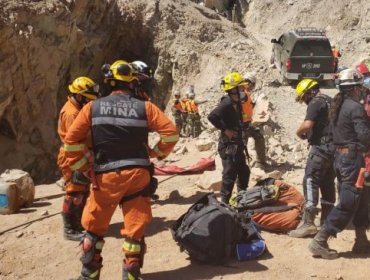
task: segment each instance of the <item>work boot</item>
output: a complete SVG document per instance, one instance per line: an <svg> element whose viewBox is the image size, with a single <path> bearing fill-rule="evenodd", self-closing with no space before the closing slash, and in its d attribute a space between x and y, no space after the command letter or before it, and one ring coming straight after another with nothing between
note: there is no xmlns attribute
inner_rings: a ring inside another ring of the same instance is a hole
<svg viewBox="0 0 370 280"><path fill-rule="evenodd" d="M326 232L324 226L316 235L309 245L309 249L312 254L316 257L318 256L324 259L334 259L338 258L338 254L336 250L334 250L330 249L327 242L330 236L331 236L327 231Z"/></svg>
<svg viewBox="0 0 370 280"><path fill-rule="evenodd" d="M323 225L325 222L332 209L334 208L334 205L333 204L329 204L325 203L326 204L321 204L321 213L320 222L320 226L324 226Z"/></svg>
<svg viewBox="0 0 370 280"><path fill-rule="evenodd" d="M94 272L88 269L86 271L86 268L83 268L82 274L88 273L89 276L85 275L81 275L77 278L72 278L69 280L98 280L100 279L100 275L101 267L99 269Z"/></svg>
<svg viewBox="0 0 370 280"><path fill-rule="evenodd" d="M86 276L80 276L77 278L71 278L68 280L95 280L98 278L90 278Z"/></svg>
<svg viewBox="0 0 370 280"><path fill-rule="evenodd" d="M303 223L300 223L296 229L289 232L288 234L290 237L301 238L302 238L314 235L318 232L317 228L314 223L314 221L316 214L316 209L312 209L306 208L304 210L303 218L302 216Z"/></svg>
<svg viewBox="0 0 370 280"><path fill-rule="evenodd" d="M270 166L265 162L261 162L257 161L255 162L253 167L258 168L264 170L268 168Z"/></svg>
<svg viewBox="0 0 370 280"><path fill-rule="evenodd" d="M366 229L365 227L356 227L355 229L356 239L355 237L355 242L352 249L352 252L356 254L366 254L370 253L370 243L368 239L367 240Z"/></svg>
<svg viewBox="0 0 370 280"><path fill-rule="evenodd" d="M142 280L141 276L140 267L139 263L135 263L131 265L130 266L126 264L123 265L122 274L122 280Z"/></svg>
<svg viewBox="0 0 370 280"><path fill-rule="evenodd" d="M84 236L84 233L81 231L74 229L73 226L74 222L73 221L74 216L69 213L62 213L63 219L64 228L63 231L64 239L74 241L81 241Z"/></svg>

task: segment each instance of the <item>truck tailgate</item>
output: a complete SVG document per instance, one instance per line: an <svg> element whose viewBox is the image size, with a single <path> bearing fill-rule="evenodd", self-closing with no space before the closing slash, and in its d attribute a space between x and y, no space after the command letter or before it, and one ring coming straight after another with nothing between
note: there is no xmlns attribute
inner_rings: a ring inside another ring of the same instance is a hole
<svg viewBox="0 0 370 280"><path fill-rule="evenodd" d="M334 73L333 58L332 56L314 57L304 57L294 56L296 57L291 57L291 67L289 71L287 72L296 73L301 73L306 75L304 76L311 76L308 74L312 74L312 77L314 77L321 73Z"/></svg>

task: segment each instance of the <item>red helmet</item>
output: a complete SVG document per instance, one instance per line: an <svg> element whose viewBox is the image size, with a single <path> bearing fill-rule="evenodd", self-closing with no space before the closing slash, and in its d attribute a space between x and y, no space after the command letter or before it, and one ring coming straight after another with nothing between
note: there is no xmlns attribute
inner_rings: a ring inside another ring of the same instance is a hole
<svg viewBox="0 0 370 280"><path fill-rule="evenodd" d="M365 64L362 63L356 66L356 70L363 75L368 74L370 74L370 72L368 68Z"/></svg>

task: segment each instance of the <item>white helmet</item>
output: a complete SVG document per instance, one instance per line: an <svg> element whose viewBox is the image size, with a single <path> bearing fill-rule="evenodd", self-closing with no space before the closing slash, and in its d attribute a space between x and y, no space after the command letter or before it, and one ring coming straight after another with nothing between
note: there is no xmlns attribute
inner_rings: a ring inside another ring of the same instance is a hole
<svg viewBox="0 0 370 280"><path fill-rule="evenodd" d="M363 83L363 75L353 69L345 69L339 73L338 80L339 86L349 86L362 85Z"/></svg>
<svg viewBox="0 0 370 280"><path fill-rule="evenodd" d="M195 97L195 93L193 92L189 92L188 94L189 98L194 98Z"/></svg>
<svg viewBox="0 0 370 280"><path fill-rule="evenodd" d="M244 80L247 81L251 82L252 84L256 84L256 77L254 73L251 73L249 72L244 75Z"/></svg>
<svg viewBox="0 0 370 280"><path fill-rule="evenodd" d="M180 95L181 95L179 90L175 90L173 94L174 97L178 97L176 96L180 97Z"/></svg>
<svg viewBox="0 0 370 280"><path fill-rule="evenodd" d="M143 80L152 78L153 76L153 72L152 70L145 62L141 61L135 61L131 63L130 64L134 69L139 78L139 79Z"/></svg>
<svg viewBox="0 0 370 280"><path fill-rule="evenodd" d="M187 91L187 94L194 93L194 85L190 85Z"/></svg>

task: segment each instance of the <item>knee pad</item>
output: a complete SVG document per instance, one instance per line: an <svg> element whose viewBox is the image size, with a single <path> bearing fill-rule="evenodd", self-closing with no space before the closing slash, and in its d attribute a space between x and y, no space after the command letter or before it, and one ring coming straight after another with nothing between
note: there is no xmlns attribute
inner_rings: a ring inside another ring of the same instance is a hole
<svg viewBox="0 0 370 280"><path fill-rule="evenodd" d="M97 264L102 262L101 252L105 242L103 238L94 234L95 233L87 232L83 239L81 243L81 246L83 253L80 259L84 266L85 265L91 264L93 263L97 263Z"/></svg>
<svg viewBox="0 0 370 280"><path fill-rule="evenodd" d="M74 211L74 210L82 207L83 208L86 202L86 198L87 198L86 194L82 192L74 192L72 193L68 193L64 196L63 209L63 213L70 213Z"/></svg>

